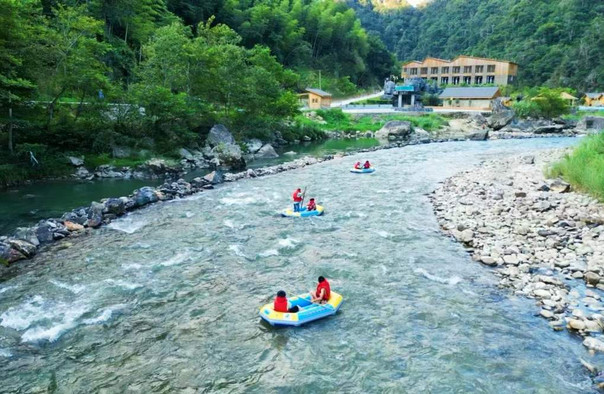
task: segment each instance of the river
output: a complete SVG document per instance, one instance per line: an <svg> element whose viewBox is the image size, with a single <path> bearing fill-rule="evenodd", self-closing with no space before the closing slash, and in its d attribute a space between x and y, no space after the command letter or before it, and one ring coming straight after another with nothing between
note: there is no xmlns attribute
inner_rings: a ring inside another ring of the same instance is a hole
<svg viewBox="0 0 604 394"><path fill-rule="evenodd" d="M545 320L534 316L539 311L534 302L498 289L492 271L471 261L462 247L441 235L426 195L439 181L484 159L545 148L568 146L576 142L570 139L538 139L420 145L374 152L369 157L378 170L373 176L348 173L352 163L367 156L352 156L268 177L245 180L178 201L158 204L130 214L87 236L70 240L72 247L56 247L3 271L0 284L0 368L3 392L59 392L63 393L114 392L337 392L517 392L570 393L592 391L590 378L579 362L580 356L592 360L576 337L552 331ZM346 299L339 314L299 328L273 328L260 321L257 310L281 288L293 295L314 287L318 275L324 275ZM304 220L278 217L275 213L286 206L294 186L305 186L326 208L326 216Z"/></svg>

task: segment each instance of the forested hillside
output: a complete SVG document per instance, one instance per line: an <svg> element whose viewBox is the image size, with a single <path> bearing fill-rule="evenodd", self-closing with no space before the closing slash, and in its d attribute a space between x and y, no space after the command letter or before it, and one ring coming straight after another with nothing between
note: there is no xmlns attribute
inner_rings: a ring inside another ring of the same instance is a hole
<svg viewBox="0 0 604 394"><path fill-rule="evenodd" d="M168 154L179 147L202 142L204 133L216 122L225 123L241 136L268 136L277 127L299 127L290 121L298 112L297 92L309 85L317 86L320 74L323 88L339 95L355 93L359 87L377 86L393 69L394 59L377 36L366 33L352 9L344 3L332 0L91 0L0 0L0 175L14 170L13 163L30 164L30 152L46 164L60 152L89 152L107 155L115 145Z"/></svg>
<svg viewBox="0 0 604 394"><path fill-rule="evenodd" d="M604 58L601 53L604 46L604 3L600 1L580 0L435 0L420 9L408 7L386 12L374 8L361 0L348 0L355 7L367 30L377 32L389 48L396 53L399 60L420 60L427 56L443 58L452 58L460 54L508 59L520 64L520 83L533 86L543 84L570 87L583 91L604 88Z"/></svg>

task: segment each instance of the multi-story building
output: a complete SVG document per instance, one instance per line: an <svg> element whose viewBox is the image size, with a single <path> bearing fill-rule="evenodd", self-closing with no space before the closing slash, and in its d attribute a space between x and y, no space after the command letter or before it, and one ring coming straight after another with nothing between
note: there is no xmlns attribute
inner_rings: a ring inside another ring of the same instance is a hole
<svg viewBox="0 0 604 394"><path fill-rule="evenodd" d="M447 60L429 57L421 61L413 61L403 64L402 75L404 79L416 77L420 77L428 81L434 81L439 85L458 85L462 84L471 85L482 85L486 84L501 85L507 85L515 82L518 70L518 65L513 62L461 55L452 60Z"/></svg>

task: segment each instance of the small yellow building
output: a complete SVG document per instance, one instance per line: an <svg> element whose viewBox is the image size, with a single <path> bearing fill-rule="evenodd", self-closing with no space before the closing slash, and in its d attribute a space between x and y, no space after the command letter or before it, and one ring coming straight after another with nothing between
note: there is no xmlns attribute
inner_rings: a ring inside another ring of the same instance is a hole
<svg viewBox="0 0 604 394"><path fill-rule="evenodd" d="M560 96L561 98L567 102L570 107L572 107L576 106L578 99L578 98L573 96L570 94L566 92L562 92Z"/></svg>
<svg viewBox="0 0 604 394"><path fill-rule="evenodd" d="M501 95L498 87L448 87L439 96L443 103L443 107L448 108L471 109L482 109L486 110L491 109L493 100Z"/></svg>
<svg viewBox="0 0 604 394"><path fill-rule="evenodd" d="M597 107L604 106L604 92L594 92L590 93L586 93L584 100L586 106L590 106Z"/></svg>
<svg viewBox="0 0 604 394"><path fill-rule="evenodd" d="M302 107L312 109L312 110L331 107L332 100L332 96L331 94L320 89L312 88L307 88L304 93L299 94L299 99Z"/></svg>

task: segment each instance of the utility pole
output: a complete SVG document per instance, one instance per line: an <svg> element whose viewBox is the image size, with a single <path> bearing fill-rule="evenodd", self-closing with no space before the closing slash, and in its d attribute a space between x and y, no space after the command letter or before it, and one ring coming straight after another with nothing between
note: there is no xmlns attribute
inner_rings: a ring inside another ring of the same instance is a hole
<svg viewBox="0 0 604 394"><path fill-rule="evenodd" d="M321 82L321 70L318 70L319 74L319 89L322 89Z"/></svg>

